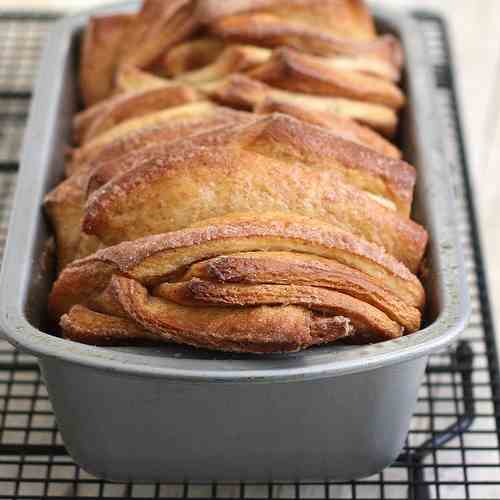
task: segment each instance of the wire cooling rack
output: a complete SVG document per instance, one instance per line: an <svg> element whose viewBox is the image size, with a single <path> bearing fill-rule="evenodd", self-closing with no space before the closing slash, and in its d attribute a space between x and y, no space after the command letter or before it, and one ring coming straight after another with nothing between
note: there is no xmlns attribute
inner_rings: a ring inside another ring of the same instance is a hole
<svg viewBox="0 0 500 500"><path fill-rule="evenodd" d="M344 499L474 499L500 498L500 453L499 448L500 412L499 369L493 329L460 124L458 114L446 28L440 18L427 13L415 14L427 41L430 57L435 70L436 114L442 121L442 130L446 143L446 156L452 170L458 203L458 216L472 298L472 319L460 342L445 352L431 356L426 376L419 393L418 405L405 446L397 462L380 474L355 482L245 484L124 484L99 481L79 468L66 453L34 357L17 352L4 341L0 340L0 499L92 498L97 499L133 498L321 498ZM54 16L48 15L4 14L0 13L0 256L3 248L18 164L18 156L41 45Z"/></svg>

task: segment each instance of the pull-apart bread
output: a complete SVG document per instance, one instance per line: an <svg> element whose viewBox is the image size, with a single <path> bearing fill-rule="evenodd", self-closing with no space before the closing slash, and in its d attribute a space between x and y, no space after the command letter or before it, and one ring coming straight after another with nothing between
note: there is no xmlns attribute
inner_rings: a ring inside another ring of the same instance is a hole
<svg viewBox="0 0 500 500"><path fill-rule="evenodd" d="M215 37L205 36L201 36L198 38L190 39L177 45L170 50L166 51L160 61L158 61L162 74L167 77L174 78L188 72L200 69L214 62L227 45L220 39Z"/></svg>
<svg viewBox="0 0 500 500"><path fill-rule="evenodd" d="M258 114L263 114L280 113L292 116L302 121L325 128L329 129L336 135L342 138L370 148L379 153L386 156L397 159L401 159L401 151L393 144L378 134L368 127L359 124L352 120L327 111L315 111L309 110L299 102L291 103L267 98L254 108L254 112Z"/></svg>
<svg viewBox="0 0 500 500"><path fill-rule="evenodd" d="M300 92L295 92L279 89L241 74L234 74L206 85L205 89L212 98L222 104L239 109L254 110L269 99L285 104L300 105L310 112L325 112L355 121L371 128L389 137L393 136L397 127L397 114L395 110L383 105L340 97L322 96L307 94Z"/></svg>
<svg viewBox="0 0 500 500"><path fill-rule="evenodd" d="M46 196L45 208L54 229L59 273L49 297L49 311L66 339L99 346L175 344L225 351L257 353L288 352L337 341L361 344L389 340L420 330L426 295L418 276L428 239L426 230L410 218L417 172L392 142L406 97L397 85L403 61L400 43L390 35L379 35L363 0L145 0L138 13L91 18L82 39L80 77L83 108L73 119L73 145L65 167L66 178Z"/></svg>
<svg viewBox="0 0 500 500"><path fill-rule="evenodd" d="M209 25L229 19L230 16L255 13L259 13L271 15L285 22L294 22L305 27L315 27L317 31L333 34L346 39L368 40L376 38L376 32L372 16L363 1L359 0L233 0L229 2L222 2L218 0L198 0L197 13L201 23Z"/></svg>
<svg viewBox="0 0 500 500"><path fill-rule="evenodd" d="M93 140L80 149L80 155L75 155L69 170L71 175L46 196L45 207L52 221L58 250L58 264L60 269L79 256L86 255L90 240L96 245L89 248L95 250L99 246L96 238L91 238L80 230L85 212L85 204L89 187L101 182L102 177L111 177L134 166L140 153L150 145L162 144L166 146L170 142L211 130L216 130L225 126L247 123L254 119L253 115L224 108L208 102L195 102L128 121Z"/></svg>
<svg viewBox="0 0 500 500"><path fill-rule="evenodd" d="M282 115L272 115L245 127L233 127L198 135L194 139L167 145L155 145L142 150L143 156L138 155L130 169L112 178L87 199L82 229L109 245L153 234L177 230L209 217L244 211L261 212L279 210L320 218L377 243L415 271L421 259L427 238L424 230L408 218L415 176L414 168L400 161L379 157L376 153L339 138L325 130Z"/></svg>
<svg viewBox="0 0 500 500"><path fill-rule="evenodd" d="M198 2L194 0L144 0L143 4L134 21L127 28L124 33L123 42L120 47L118 57L118 64L127 64L141 68L150 66L167 50L191 36L198 28L197 18L193 14Z"/></svg>
<svg viewBox="0 0 500 500"><path fill-rule="evenodd" d="M334 226L315 219L277 213L234 214L218 219L206 220L191 228L127 242L101 250L91 256L71 264L59 275L50 298L50 309L55 316L62 316L61 323L66 336L77 339L92 336L92 331L85 330L89 318L82 323L72 312L75 306L84 307L101 315L124 319L156 335L158 340L187 343L196 346L242 351L265 352L272 350L293 350L347 336L357 339L374 340L397 338L406 328L414 331L419 322L419 308L423 304L424 292L418 279L402 264L379 247ZM216 271L205 279L195 278L203 261L222 256L244 257L258 264L260 257L253 256L263 251L274 252L263 257L277 258L292 271L286 273L289 280L314 283L286 285L279 272L252 272L253 279L267 282L260 285L250 284L244 274L230 273L230 285ZM104 343L112 342L113 329L104 336ZM382 300L386 312L372 304ZM89 323L99 329L99 316ZM287 257L294 260L287 266ZM285 252L285 259L278 252ZM339 321L343 327L339 333Z"/></svg>
<svg viewBox="0 0 500 500"><path fill-rule="evenodd" d="M83 101L87 107L93 105L109 96L112 92L114 85L114 76L117 65L117 57L119 48L122 41L123 35L127 28L133 21L133 15L109 15L111 16L96 17L90 19L84 32L81 48L80 67L80 86Z"/></svg>

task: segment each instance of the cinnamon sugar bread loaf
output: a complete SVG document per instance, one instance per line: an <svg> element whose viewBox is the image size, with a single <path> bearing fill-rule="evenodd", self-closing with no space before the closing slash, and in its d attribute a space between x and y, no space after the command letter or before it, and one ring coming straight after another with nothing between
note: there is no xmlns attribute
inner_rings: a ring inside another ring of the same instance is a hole
<svg viewBox="0 0 500 500"><path fill-rule="evenodd" d="M255 353L288 352L336 341L367 343L393 339L420 329L426 293L417 275L427 246L427 231L410 218L416 173L392 142L406 97L397 85L403 63L400 43L390 35L378 35L371 15L361 0L145 0L138 14L91 18L82 39L80 81L84 109L74 117L73 148L66 164L66 178L46 196L45 207L55 232L59 273L49 298L49 310L66 339L101 346L176 343L209 349Z"/></svg>

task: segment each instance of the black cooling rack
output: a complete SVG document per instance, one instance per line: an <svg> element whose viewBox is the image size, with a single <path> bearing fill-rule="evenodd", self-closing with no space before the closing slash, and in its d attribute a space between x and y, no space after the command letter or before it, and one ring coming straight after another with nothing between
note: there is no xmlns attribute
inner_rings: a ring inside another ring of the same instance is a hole
<svg viewBox="0 0 500 500"><path fill-rule="evenodd" d="M499 366L472 196L454 86L446 27L440 18L427 13L417 13L417 18L427 41L430 57L435 70L436 114L442 121L442 129L446 144L446 156L452 170L458 203L458 215L472 299L473 312L471 322L459 343L446 351L432 356L419 395L418 405L404 450L396 463L381 473L363 480L352 482L246 484L124 484L104 482L92 477L76 465L67 454L60 437L47 395L34 358L17 352L4 341L0 340L0 499L92 498L98 499L133 498L308 498L357 499L474 499L500 498L500 415ZM41 44L55 16L0 13L0 256L5 238L8 215L15 185L19 151Z"/></svg>

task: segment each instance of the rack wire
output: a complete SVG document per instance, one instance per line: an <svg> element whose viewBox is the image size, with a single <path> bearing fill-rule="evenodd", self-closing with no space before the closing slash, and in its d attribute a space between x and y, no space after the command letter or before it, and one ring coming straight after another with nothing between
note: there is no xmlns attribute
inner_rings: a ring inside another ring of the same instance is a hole
<svg viewBox="0 0 500 500"><path fill-rule="evenodd" d="M60 437L48 397L34 357L15 351L6 341L0 340L0 499L92 498L97 499L142 498L318 498L351 499L473 499L500 498L500 391L499 366L472 194L454 86L452 63L445 23L432 13L415 13L426 39L435 74L436 113L442 121L447 160L452 170L458 205L458 217L472 299L472 319L460 342L444 352L432 355L419 395L418 405L404 449L395 464L381 473L362 480L345 482L248 484L125 484L105 482L91 476L73 462L67 453ZM16 180L19 153L41 44L55 16L47 14L17 14L0 12L0 258L3 251L9 212Z"/></svg>

